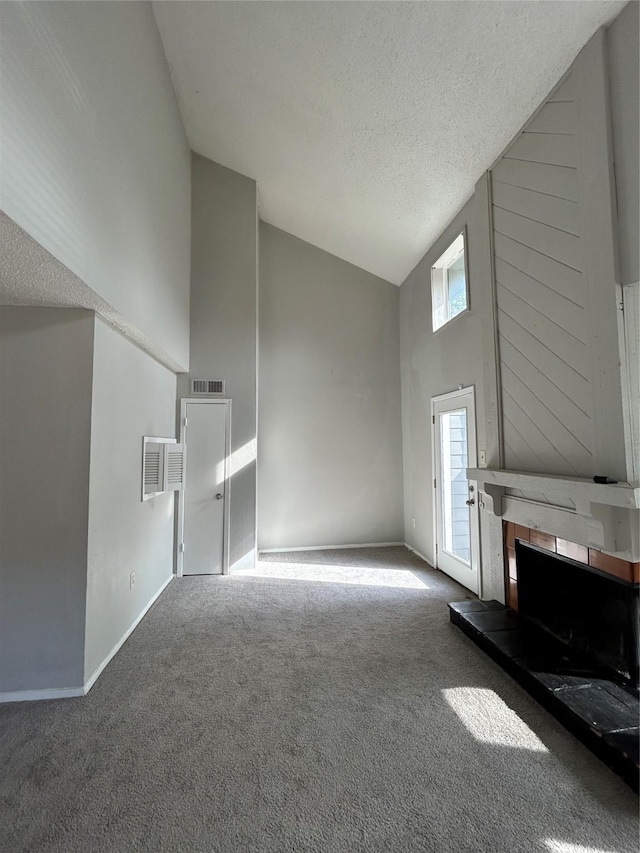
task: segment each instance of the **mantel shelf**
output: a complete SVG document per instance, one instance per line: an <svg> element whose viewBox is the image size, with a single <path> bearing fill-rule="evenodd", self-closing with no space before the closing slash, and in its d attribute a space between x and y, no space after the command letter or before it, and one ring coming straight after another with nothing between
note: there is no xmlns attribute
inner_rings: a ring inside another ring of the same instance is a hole
<svg viewBox="0 0 640 853"><path fill-rule="evenodd" d="M478 484L478 504L481 509L505 520L613 554L632 561L640 559L640 487L626 482L614 484L599 484L588 478L569 477L501 469L467 468L467 479ZM508 494L508 488L524 493L520 496Z"/></svg>
<svg viewBox="0 0 640 853"><path fill-rule="evenodd" d="M552 496L569 498L576 502L575 506L594 503L606 506L633 509L640 509L640 487L624 482L613 484L599 484L588 478L576 478L501 469L477 468L467 468L467 479L479 482L481 490L493 491L484 487L512 488Z"/></svg>

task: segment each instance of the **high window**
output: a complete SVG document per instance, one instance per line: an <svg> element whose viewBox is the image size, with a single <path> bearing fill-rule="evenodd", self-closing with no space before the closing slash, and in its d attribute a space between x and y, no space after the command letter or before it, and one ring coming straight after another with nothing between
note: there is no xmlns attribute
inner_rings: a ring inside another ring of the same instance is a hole
<svg viewBox="0 0 640 853"><path fill-rule="evenodd" d="M440 328L468 308L468 291L465 256L465 235L463 231L450 245L444 253L440 256L431 269L432 321L434 331Z"/></svg>

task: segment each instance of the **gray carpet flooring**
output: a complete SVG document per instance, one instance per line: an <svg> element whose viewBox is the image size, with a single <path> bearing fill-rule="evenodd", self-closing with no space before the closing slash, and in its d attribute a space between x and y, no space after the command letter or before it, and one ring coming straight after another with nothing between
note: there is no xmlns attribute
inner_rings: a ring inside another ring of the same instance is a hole
<svg viewBox="0 0 640 853"><path fill-rule="evenodd" d="M0 851L132 851L365 853L371 851L463 851L573 853L630 853L638 848L637 801L633 793L449 622L446 602L467 597L464 590L402 548L267 555L252 575L174 580L84 699L0 706Z"/></svg>

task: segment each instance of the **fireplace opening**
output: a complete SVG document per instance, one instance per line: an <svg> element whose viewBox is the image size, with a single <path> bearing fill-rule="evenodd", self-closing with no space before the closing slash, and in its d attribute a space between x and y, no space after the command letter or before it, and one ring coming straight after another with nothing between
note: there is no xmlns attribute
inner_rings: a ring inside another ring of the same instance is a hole
<svg viewBox="0 0 640 853"><path fill-rule="evenodd" d="M551 635L595 665L605 674L638 688L639 684L639 585L616 577L565 557L542 550L533 545L516 540L518 583L518 609L520 617Z"/></svg>

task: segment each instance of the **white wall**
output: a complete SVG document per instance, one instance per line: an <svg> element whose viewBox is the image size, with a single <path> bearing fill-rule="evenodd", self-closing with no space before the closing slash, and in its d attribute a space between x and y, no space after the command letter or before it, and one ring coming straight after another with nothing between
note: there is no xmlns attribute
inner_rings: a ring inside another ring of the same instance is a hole
<svg viewBox="0 0 640 853"><path fill-rule="evenodd" d="M486 450L488 466L499 467L499 452L492 305L493 298L490 272L489 227L486 181L478 182L475 194L432 247L400 288L400 319L404 476L404 513L406 542L431 562L435 563L431 398L464 386L475 386L478 449ZM432 332L430 271L433 264L464 227L466 228L469 281L469 311L460 315L436 333ZM483 526L483 555L488 563L491 531ZM482 525L490 524L481 513ZM413 517L416 521L415 529L410 525Z"/></svg>
<svg viewBox="0 0 640 853"><path fill-rule="evenodd" d="M478 447L486 448L488 467L500 467L498 408L492 310L493 296L490 247L487 238L489 226L489 200L483 180L478 182L474 196L401 287L400 311L405 489L405 540L432 561L434 557L431 440L429 397L464 385L475 384L477 395ZM625 285L638 279L638 5L632 2L612 25L608 37L613 139L617 181L621 276ZM431 333L430 266L466 222L468 232L471 299L471 311L437 334ZM484 591L501 598L501 526L490 513L481 512L482 551L486 585ZM608 340L602 341L602 325L588 345L593 348L593 338L598 338L597 345L608 347L607 365L615 363L617 356L617 340L610 321L616 305L607 303ZM616 409L614 434L609 435L609 446L618 448L622 440L621 419ZM600 127L603 121L583 107L583 122L594 118L594 127ZM555 204L553 184L547 191L547 204ZM536 156L521 159L522 168L528 168L525 159L545 162ZM559 330L555 339L559 347L565 343ZM617 392L618 377L613 375L611 388ZM613 276L602 277L603 286L608 281L613 287ZM534 142L542 148L549 142L541 139ZM555 225L558 220L547 220L541 226ZM410 518L416 518L416 529L411 529ZM605 369L596 357L595 369ZM587 258L594 246L583 249ZM540 171L534 163L531 173ZM538 121L547 120L540 112ZM606 175L606 162L600 172ZM592 185L587 181L585 194ZM536 186L521 184L532 190ZM554 316L551 304L549 318Z"/></svg>
<svg viewBox="0 0 640 853"><path fill-rule="evenodd" d="M399 291L395 286L265 223L260 224L260 395L259 422L259 547L264 549L403 541L402 502L402 474L398 313Z"/></svg>
<svg viewBox="0 0 640 853"><path fill-rule="evenodd" d="M91 412L91 452L88 531L88 560L86 594L86 628L84 682L89 679L173 574L174 494L164 494L145 502L141 502L141 475L142 439L144 435L175 437L175 410L176 376L96 316L93 368L93 396ZM130 572L135 572L135 586L130 588Z"/></svg>
<svg viewBox="0 0 640 853"><path fill-rule="evenodd" d="M599 31L584 47L559 87L555 89L492 169L493 216L504 423L504 461L508 469L588 478L603 472L622 481L626 478L619 358L617 349L616 246L611 210L614 190L610 172L611 152L607 70L604 33ZM622 234L627 223L621 210Z"/></svg>
<svg viewBox="0 0 640 853"><path fill-rule="evenodd" d="M257 193L256 182L194 153L192 167L191 353L190 374L178 378L179 397L189 396L189 378L222 379L226 381L225 393L232 401L231 449L233 466L237 471L232 477L230 487L230 569L253 565L255 558L256 532L256 495L257 327Z"/></svg>
<svg viewBox="0 0 640 853"><path fill-rule="evenodd" d="M74 273L131 324L162 347L180 365L188 366L189 330L190 154L152 9L149 3L71 2L41 3L0 3L1 40L0 45L2 164L0 172L0 208L30 235ZM59 304L60 294L51 280L50 304Z"/></svg>
<svg viewBox="0 0 640 853"><path fill-rule="evenodd" d="M625 285L639 281L640 207L639 193L640 189L639 127L640 97L638 47L640 42L639 25L640 4L631 1L608 29L608 41L614 153L618 208L621 283Z"/></svg>
<svg viewBox="0 0 640 853"><path fill-rule="evenodd" d="M81 688L83 681L89 476L89 450L94 322L92 313L81 310L5 307L0 310L0 530L0 694L32 690Z"/></svg>

